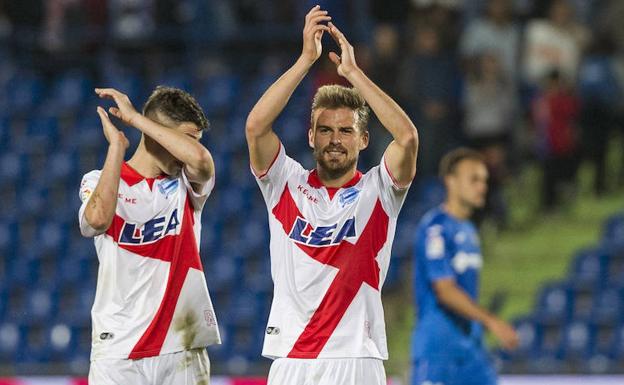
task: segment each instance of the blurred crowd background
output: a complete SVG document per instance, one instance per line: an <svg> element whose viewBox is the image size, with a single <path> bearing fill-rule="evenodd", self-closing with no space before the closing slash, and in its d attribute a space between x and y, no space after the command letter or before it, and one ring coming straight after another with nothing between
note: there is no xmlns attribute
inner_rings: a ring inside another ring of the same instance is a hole
<svg viewBox="0 0 624 385"><path fill-rule="evenodd" d="M401 104L420 130L418 174L402 213L386 288L389 296L409 291L413 231L424 211L441 202L445 194L436 178L438 160L446 151L464 144L483 152L491 172L487 207L474 219L495 234L514 231L514 207L523 205L521 195L511 193L530 169L535 188L533 219L564 212L580 200L621 194L624 181L624 2L617 0L328 0L324 1L266 0L0 0L0 374L86 374L90 344L90 312L98 266L91 240L81 238L77 227L78 191L81 175L102 165L106 145L95 109L100 102L93 93L93 87L115 87L128 94L138 108L157 84L181 87L198 98L212 125L202 142L214 153L218 184L203 213L202 259L224 338L224 345L209 349L215 373L264 374L269 362L259 356L271 292L266 211L249 170L244 133L245 117L262 92L294 61L300 51L303 15L318 2L353 43L358 63L375 82ZM534 309L516 320L523 342L519 353L495 353L504 372L576 372L603 373L624 372L624 218L614 214L592 248L575 253L567 279L546 285L538 294ZM305 138L311 98L318 85L344 82L325 55L312 69L275 126L289 154L308 167L315 166ZM377 163L391 137L373 120L371 148L362 154L361 168L365 170ZM338 49L328 36L323 38L325 52ZM133 145L138 144L138 130L125 129ZM590 197L581 194L579 178L585 178ZM402 346L395 355L408 361ZM569 266L557 266L563 275ZM391 364L389 371L405 369Z"/></svg>

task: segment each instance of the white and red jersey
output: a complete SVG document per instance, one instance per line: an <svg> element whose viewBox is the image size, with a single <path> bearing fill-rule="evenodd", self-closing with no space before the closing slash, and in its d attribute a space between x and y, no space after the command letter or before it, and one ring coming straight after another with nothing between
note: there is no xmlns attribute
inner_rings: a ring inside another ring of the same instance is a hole
<svg viewBox="0 0 624 385"><path fill-rule="evenodd" d="M264 340L263 355L270 358L284 357L299 358L342 358L365 357L384 359L388 358L383 310L380 293L389 265L397 218L408 188L398 188L383 161L365 174L357 173L352 180L339 189L323 187L315 170L309 172L286 154L282 145L272 165L266 173L256 177L268 208L270 233L271 272L274 284L274 295Z"/></svg>
<svg viewBox="0 0 624 385"><path fill-rule="evenodd" d="M82 203L79 213L80 230L84 236L93 236L99 261L96 295L92 310L92 346L91 359L125 358L136 359L203 347L221 342L215 315L208 291L199 253L202 208L214 185L214 177L202 186L199 194L194 191L184 172L174 177L143 178L125 162L122 166L115 217L106 233L97 235L84 218L84 212L90 196L97 185L101 171L91 171L83 177L80 192Z"/></svg>

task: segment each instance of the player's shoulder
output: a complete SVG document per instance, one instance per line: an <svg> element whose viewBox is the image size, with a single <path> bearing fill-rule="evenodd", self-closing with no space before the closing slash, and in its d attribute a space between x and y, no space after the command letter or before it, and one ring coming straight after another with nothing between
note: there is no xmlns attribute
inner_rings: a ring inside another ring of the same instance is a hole
<svg viewBox="0 0 624 385"><path fill-rule="evenodd" d="M97 170L92 170L84 174L82 178L83 180L84 181L90 179L99 179L99 178L101 175L102 170L96 169Z"/></svg>
<svg viewBox="0 0 624 385"><path fill-rule="evenodd" d="M446 226L449 221L449 216L441 207L437 206L429 210L423 217L420 222L420 227L423 228L434 226Z"/></svg>

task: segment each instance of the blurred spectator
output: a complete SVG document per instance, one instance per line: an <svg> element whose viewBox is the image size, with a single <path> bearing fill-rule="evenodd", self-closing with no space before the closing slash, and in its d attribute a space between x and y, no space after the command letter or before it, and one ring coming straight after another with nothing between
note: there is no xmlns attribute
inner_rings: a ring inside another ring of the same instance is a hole
<svg viewBox="0 0 624 385"><path fill-rule="evenodd" d="M599 195L605 192L605 175L608 135L615 125L617 111L622 95L622 91L619 85L613 66L614 45L612 40L607 36L601 35L594 42L587 57L582 64L579 73L579 91L582 102L581 122L584 153L594 166L594 192Z"/></svg>
<svg viewBox="0 0 624 385"><path fill-rule="evenodd" d="M620 0L605 0L603 5L600 9L598 17L595 24L601 29L598 31L612 37L615 45L615 49L620 52L624 52L624 23L621 22L624 18L624 2Z"/></svg>
<svg viewBox="0 0 624 385"><path fill-rule="evenodd" d="M485 208L485 215L493 218L498 225L504 226L506 222L506 206L502 192L502 185L507 172L507 154L509 150L516 107L515 89L507 74L503 69L497 56L493 51L479 56L477 60L477 66L467 78L463 102L464 112L464 134L471 146L482 153L489 170L488 193Z"/></svg>
<svg viewBox="0 0 624 385"><path fill-rule="evenodd" d="M553 0L548 10L548 18L544 20L536 20L529 23L526 30L525 43L524 73L525 79L530 87L536 87L541 80L545 78L552 69L557 69L566 82L572 83L576 80L577 72L583 50L589 40L589 33L586 27L575 20L574 11L568 0Z"/></svg>
<svg viewBox="0 0 624 385"><path fill-rule="evenodd" d="M399 81L398 90L402 100L402 105L406 106L408 112L419 129L420 143L418 162L420 175L435 175L437 171L437 165L442 155L457 144L458 133L456 129L456 113L459 78L459 71L454 56L442 48L441 39L435 28L426 24L420 24L415 27L412 51L402 62L398 77Z"/></svg>
<svg viewBox="0 0 624 385"><path fill-rule="evenodd" d="M458 0L414 0L413 2L416 6L415 18L412 24L419 25L425 23L436 30L441 48L448 50L456 50L461 31L460 14L462 1Z"/></svg>
<svg viewBox="0 0 624 385"><path fill-rule="evenodd" d="M155 23L154 0L109 0L109 4L108 9L110 16L111 25L110 26L113 37L122 45L133 46L139 43L143 43L151 36L155 29Z"/></svg>
<svg viewBox="0 0 624 385"><path fill-rule="evenodd" d="M4 2L0 0L0 41L5 40L10 37L11 32L12 28L12 24L9 17L6 13Z"/></svg>
<svg viewBox="0 0 624 385"><path fill-rule="evenodd" d="M474 62L479 56L485 52L490 52L499 58L505 76L511 80L515 80L517 69L518 55L520 43L520 32L519 27L513 22L512 15L511 0L489 0L487 6L485 17L474 21L469 24L462 36L460 47L461 54L466 61L469 68L479 64Z"/></svg>
<svg viewBox="0 0 624 385"><path fill-rule="evenodd" d="M409 14L411 0L395 0L391 1L383 0L371 0L371 15L375 18L375 22L388 23L401 23L405 22Z"/></svg>
<svg viewBox="0 0 624 385"><path fill-rule="evenodd" d="M543 171L542 194L542 204L545 209L552 210L559 204L564 193L569 192L574 187L579 160L579 147L576 121L579 111L579 101L570 88L564 77L556 70L552 70L545 81L544 89L537 95L533 104L533 117L537 136L538 156L542 162Z"/></svg>
<svg viewBox="0 0 624 385"><path fill-rule="evenodd" d="M385 91L390 95L394 95L397 84L396 71L400 64L399 55L400 42L398 30L392 24L378 24L373 33L373 47L371 69L370 67L371 78Z"/></svg>

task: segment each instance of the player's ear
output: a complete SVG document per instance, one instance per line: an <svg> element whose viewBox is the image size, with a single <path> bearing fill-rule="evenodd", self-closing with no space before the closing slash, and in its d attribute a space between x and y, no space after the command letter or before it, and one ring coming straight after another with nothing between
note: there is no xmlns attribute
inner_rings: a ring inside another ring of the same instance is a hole
<svg viewBox="0 0 624 385"><path fill-rule="evenodd" d="M314 149L314 130L311 126L308 131L308 140L310 148Z"/></svg>
<svg viewBox="0 0 624 385"><path fill-rule="evenodd" d="M359 149L360 151L365 149L368 147L370 138L368 129L363 128L364 131L360 134L360 147Z"/></svg>

